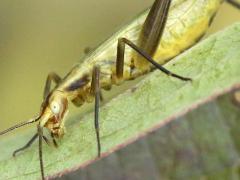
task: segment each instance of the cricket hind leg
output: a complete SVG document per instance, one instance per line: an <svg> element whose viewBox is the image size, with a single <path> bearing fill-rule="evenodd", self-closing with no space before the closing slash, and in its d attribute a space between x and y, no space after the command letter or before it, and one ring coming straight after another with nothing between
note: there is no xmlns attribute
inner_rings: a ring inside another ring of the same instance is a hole
<svg viewBox="0 0 240 180"><path fill-rule="evenodd" d="M236 8L240 10L240 2L235 0L227 0L227 2Z"/></svg>
<svg viewBox="0 0 240 180"><path fill-rule="evenodd" d="M132 63L132 68L138 68L139 65L144 65L144 68L149 69L149 62L155 66L155 67L167 75L186 81L192 80L190 78L184 77L176 74L168 70L162 66L150 57L153 56L161 40L162 34L163 34L168 15L168 12L171 4L171 0L155 0L155 1L144 23L143 28L140 34L138 41L138 45L136 45L132 42L126 38L122 38L118 39L117 51L116 66L116 75L118 79L123 79L124 60L125 48L125 44L126 44L136 51L141 57L137 58L133 65Z"/></svg>
<svg viewBox="0 0 240 180"><path fill-rule="evenodd" d="M171 3L172 0L155 0L147 16L140 33L137 44L141 49L151 56L154 54L161 40L162 35L167 21L168 15L169 10Z"/></svg>
<svg viewBox="0 0 240 180"><path fill-rule="evenodd" d="M123 76L124 60L125 44L129 45L129 46L137 52L149 62L154 65L157 69L168 75L179 79L185 81L190 81L193 79L186 77L184 77L180 75L174 73L168 70L161 65L159 64L154 60L153 60L151 56L146 53L146 52L139 48L139 47L129 40L125 38L120 38L118 41L117 55L116 66L116 75L118 79L121 79Z"/></svg>
<svg viewBox="0 0 240 180"><path fill-rule="evenodd" d="M61 81L62 80L61 77L59 75L53 72L49 73L45 84L44 91L44 99L47 99L45 98L49 95L51 88L51 83L53 80L56 84L57 86Z"/></svg>
<svg viewBox="0 0 240 180"><path fill-rule="evenodd" d="M91 94L95 97L95 101L94 116L94 120L95 130L97 142L98 157L100 157L101 153L101 146L99 130L99 108L101 96L100 85L99 81L100 75L100 67L98 66L94 66L92 74L91 90Z"/></svg>

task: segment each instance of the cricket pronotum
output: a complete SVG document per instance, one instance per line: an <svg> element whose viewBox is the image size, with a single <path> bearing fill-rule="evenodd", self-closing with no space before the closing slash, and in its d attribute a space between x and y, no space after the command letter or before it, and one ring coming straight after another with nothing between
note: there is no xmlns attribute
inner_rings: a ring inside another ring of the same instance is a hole
<svg viewBox="0 0 240 180"><path fill-rule="evenodd" d="M45 179L42 146L43 139L48 145L50 142L43 134L43 127L49 130L54 146L57 147L56 139L62 137L65 132L65 128L64 124L69 102L77 106L81 106L86 102L95 102L95 127L97 147L97 156L101 157L101 148L99 127L98 123L99 119L99 106L101 98L101 89L110 90L112 85L118 85L125 81L134 79L155 69L157 69L168 75L179 79L183 81L191 81L191 78L181 76L165 69L162 65L181 52L196 43L204 34L212 20L223 0L199 0L195 1L191 0L155 0L152 7L123 29L115 34L98 49L94 53L89 53L84 62L75 66L64 78L59 77L56 73L49 73L45 86L42 105L38 116L25 122L20 123L0 133L2 135L15 129L32 123L37 122L37 131L27 144L21 148L14 151L13 156L29 147L35 140L39 139L39 159L42 179ZM240 5L232 0L227 1L239 9ZM52 81L57 85L51 91L51 85ZM124 50L127 44L128 49Z"/></svg>

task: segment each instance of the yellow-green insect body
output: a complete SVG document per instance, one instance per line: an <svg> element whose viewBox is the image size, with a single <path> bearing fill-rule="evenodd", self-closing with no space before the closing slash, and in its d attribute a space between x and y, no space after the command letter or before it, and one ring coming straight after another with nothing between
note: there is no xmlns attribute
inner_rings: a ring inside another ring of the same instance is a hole
<svg viewBox="0 0 240 180"><path fill-rule="evenodd" d="M156 50L153 56L154 60L160 64L164 64L173 57L195 44L204 34L223 0L173 0L166 26L161 41ZM99 65L101 69L100 83L102 88L106 89L110 89L111 85L119 83L116 80L116 52L117 42L120 37L124 37L136 43L137 43L140 35L143 24L149 11L147 10L135 20L131 23L124 27L105 42L92 53L87 56L81 64L76 65L57 88L62 91L66 91L69 86L83 77L89 81L85 86L75 90L66 92L72 101L78 97L79 104L91 101L90 87L91 73L94 66ZM128 48L125 51L125 58L123 79L126 80L133 79L141 75L150 71L153 66L148 62L137 54L132 49ZM133 71L131 67L133 63L136 68Z"/></svg>

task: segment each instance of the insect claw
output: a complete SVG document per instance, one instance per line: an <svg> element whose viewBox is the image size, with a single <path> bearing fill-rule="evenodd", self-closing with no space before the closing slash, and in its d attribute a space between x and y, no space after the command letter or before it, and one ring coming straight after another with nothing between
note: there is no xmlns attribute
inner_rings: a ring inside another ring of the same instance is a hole
<svg viewBox="0 0 240 180"><path fill-rule="evenodd" d="M15 158L18 152L22 151L18 149L19 150L15 150L12 154L13 157Z"/></svg>
<svg viewBox="0 0 240 180"><path fill-rule="evenodd" d="M17 151L14 151L12 154L12 155L15 159Z"/></svg>
<svg viewBox="0 0 240 180"><path fill-rule="evenodd" d="M193 81L192 78L184 77L181 79L184 81L191 81L192 82Z"/></svg>
<svg viewBox="0 0 240 180"><path fill-rule="evenodd" d="M168 72L167 74L170 76L177 78L184 81L191 81L192 82L193 81L192 78L185 77L178 75L174 73Z"/></svg>

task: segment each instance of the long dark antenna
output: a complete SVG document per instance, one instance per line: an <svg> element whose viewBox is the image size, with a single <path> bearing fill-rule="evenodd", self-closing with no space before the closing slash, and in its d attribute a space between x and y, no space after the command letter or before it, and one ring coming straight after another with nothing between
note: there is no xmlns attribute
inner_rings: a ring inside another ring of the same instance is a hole
<svg viewBox="0 0 240 180"><path fill-rule="evenodd" d="M23 126L33 123L39 120L40 118L40 116L37 117L32 119L31 119L25 122L20 123L3 131L1 133L0 131L0 135L2 135L8 133L8 132Z"/></svg>

